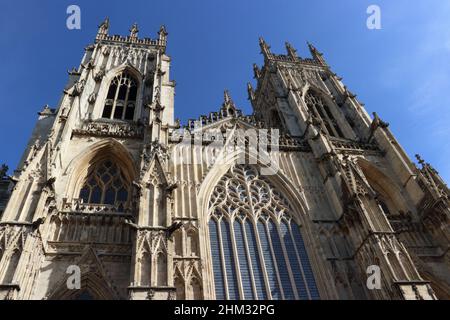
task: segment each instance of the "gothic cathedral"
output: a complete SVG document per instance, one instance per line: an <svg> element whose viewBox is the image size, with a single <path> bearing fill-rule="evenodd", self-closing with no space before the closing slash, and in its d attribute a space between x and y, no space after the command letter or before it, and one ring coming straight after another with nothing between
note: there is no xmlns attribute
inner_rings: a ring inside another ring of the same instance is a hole
<svg viewBox="0 0 450 320"><path fill-rule="evenodd" d="M290 44L286 44L287 54L274 54L261 37L260 46L265 61L262 67L254 65L255 86L248 84L248 95L254 111L252 115L243 115L226 90L223 102L217 111L182 124L174 118L174 99L175 83L170 77L171 58L166 54L167 31L162 26L156 39L139 38L137 25L133 25L128 36L110 35L108 18L100 26L94 43L86 48L80 67L69 72L69 79L57 108L46 107L41 111L31 138L17 169L9 178L3 168L0 177L0 299L18 300L35 299L206 299L210 300L263 299L315 300L320 299L450 299L449 219L450 215L449 189L433 167L418 156L419 168L412 162L383 120L368 115L363 106L330 68L319 51L310 43L311 58L301 58Z"/></svg>

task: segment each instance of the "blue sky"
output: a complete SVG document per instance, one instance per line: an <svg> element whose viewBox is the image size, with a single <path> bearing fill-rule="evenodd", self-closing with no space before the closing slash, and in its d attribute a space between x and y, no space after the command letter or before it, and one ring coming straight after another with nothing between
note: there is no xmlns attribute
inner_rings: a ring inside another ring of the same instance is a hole
<svg viewBox="0 0 450 320"><path fill-rule="evenodd" d="M380 117L391 124L391 129L409 154L419 153L439 171L446 181L450 181L450 125L450 0L407 0L269 1L260 0L220 1L211 0L195 1L114 1L110 0L82 1L29 1L17 0L3 3L0 13L0 33L2 41L0 89L2 116L3 120L0 127L0 160L15 168L30 134L39 111L46 103L55 108L67 79L67 70L79 64L85 46L93 41L99 23L107 16L111 17L111 34L127 34L132 23L138 22L141 37L155 37L160 25L166 24L169 34L168 54L172 57L172 78L177 82L175 106L176 115L183 121L218 109L221 103L224 87L229 89L236 103L247 113L251 112L246 91L246 82L252 81L252 63L263 63L257 39L262 35L271 46L273 52L284 53L284 42L288 39L302 57L309 56L305 41L311 41L322 51L334 71L344 78L344 82L365 104L369 112L377 111ZM380 5L382 15L382 30L369 30L366 26L366 8L372 4ZM81 7L81 30L67 30L66 25L66 9L71 3Z"/></svg>

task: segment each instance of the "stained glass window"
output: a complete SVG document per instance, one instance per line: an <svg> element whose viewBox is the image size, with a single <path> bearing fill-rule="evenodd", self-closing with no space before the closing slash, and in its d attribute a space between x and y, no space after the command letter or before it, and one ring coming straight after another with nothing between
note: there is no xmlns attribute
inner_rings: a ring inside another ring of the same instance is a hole
<svg viewBox="0 0 450 320"><path fill-rule="evenodd" d="M216 299L320 299L319 294L299 226L291 215L292 208L285 196L275 190L272 184L266 178L259 175L258 170L250 166L238 165L231 168L229 172L220 180L214 190L209 202L210 214L209 226L210 246Z"/></svg>
<svg viewBox="0 0 450 320"><path fill-rule="evenodd" d="M125 208L128 201L130 190L129 192L130 187L128 182L125 178L122 171L112 160L106 160L98 163L91 168L84 184L80 192L79 198L82 199L84 203L95 204L103 204L114 205L121 208Z"/></svg>
<svg viewBox="0 0 450 320"><path fill-rule="evenodd" d="M211 254L213 263L214 275L214 279L216 291L216 299L220 300L224 300L226 296L225 289L224 279L224 275L222 263L222 259L216 257L221 257L220 241L219 237L218 224L214 218L209 221L209 228L210 240Z"/></svg>

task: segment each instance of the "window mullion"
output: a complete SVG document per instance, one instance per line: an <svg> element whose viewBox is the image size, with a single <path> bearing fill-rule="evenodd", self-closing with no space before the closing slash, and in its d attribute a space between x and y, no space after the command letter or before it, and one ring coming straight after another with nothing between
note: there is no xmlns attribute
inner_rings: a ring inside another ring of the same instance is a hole
<svg viewBox="0 0 450 320"><path fill-rule="evenodd" d="M103 184L103 181L102 183L102 190L100 203L104 205L105 203L106 194L107 188L107 184Z"/></svg>
<svg viewBox="0 0 450 320"><path fill-rule="evenodd" d="M131 86L127 85L127 90L124 102L124 108L122 114L122 118L120 119L125 120L126 111L128 107L128 99L130 91L130 87Z"/></svg>
<svg viewBox="0 0 450 320"><path fill-rule="evenodd" d="M322 102L321 102L316 105L318 109L320 109L321 112L320 112L322 120L327 124L326 129L329 134L333 136L338 136L335 131L334 126L334 125L330 120L327 113L326 112L325 108L323 106ZM332 130L329 133L328 131Z"/></svg>
<svg viewBox="0 0 450 320"><path fill-rule="evenodd" d="M237 247L235 238L234 221L237 218L235 217L232 222L230 218L229 228L230 226L230 234L232 246L233 256L234 254L235 266L236 277L238 284L238 288L239 294L242 300L246 298L245 297L242 282L242 276L240 270L240 265Z"/></svg>
<svg viewBox="0 0 450 320"><path fill-rule="evenodd" d="M266 266L264 254L261 243L261 236L259 233L258 224L263 222L256 220L252 227L254 228L255 235L256 239L258 252L259 254L260 262L264 278L264 280L266 288L267 299L269 300L273 300L270 283L269 284L269 279L268 272Z"/></svg>
<svg viewBox="0 0 450 320"><path fill-rule="evenodd" d="M278 263L277 258L275 254L275 252L273 248L272 238L270 234L268 226L267 221L264 221L264 226L267 237L268 238L269 246L274 264L275 271L277 278L278 284L282 298L283 300L287 299L285 298L284 289L281 280L278 267ZM268 218L272 220L272 217Z"/></svg>
<svg viewBox="0 0 450 320"><path fill-rule="evenodd" d="M267 299L271 300L272 299L272 295L270 286L269 282L268 273L266 267L264 255L262 248L261 243L260 237L257 225L258 224L258 220L257 213L255 210L252 197L251 194L249 183L246 183L245 185L249 199L250 209L252 214L254 218L254 223L252 223L252 227L254 228L255 236L257 244L257 248L261 266L263 274L264 282L265 283Z"/></svg>
<svg viewBox="0 0 450 320"><path fill-rule="evenodd" d="M119 78L117 86L116 91L113 102L112 110L111 114L110 119L114 119L115 110L117 102L118 96L120 89L121 77Z"/></svg>
<svg viewBox="0 0 450 320"><path fill-rule="evenodd" d="M250 257L248 245L248 239L246 233L245 223L242 223L242 227L243 227L245 247L247 255L247 260L249 264L252 287L254 293L254 297L259 298L257 293L255 280L253 270L252 263ZM250 212L251 216L256 217L256 213L254 209L253 201L248 182L244 184L249 200ZM262 258L261 253L261 248L259 242L258 231L254 229L257 245L258 254L260 259ZM271 291L267 289L267 281L265 271L264 261L262 261L263 275L266 288L266 292ZM257 226L251 223L254 228ZM249 217L246 218L249 219ZM269 296L269 294L266 295Z"/></svg>
<svg viewBox="0 0 450 320"><path fill-rule="evenodd" d="M256 283L253 271L253 267L250 254L248 240L245 224L245 220L244 219L241 223L243 236L243 240L245 248L245 251L247 259L250 276L250 280L252 284L252 288L255 299L259 299L256 287ZM247 220L250 217L246 217Z"/></svg>
<svg viewBox="0 0 450 320"><path fill-rule="evenodd" d="M297 256L298 261L302 274L304 284L307 291L308 296L311 301L312 297L310 290L305 274L304 267L302 263L299 250L294 236L293 235L292 230L292 226L293 225L289 224L289 228L288 230L290 235L293 242L296 253L296 258ZM296 227L300 227L297 225L293 226Z"/></svg>
<svg viewBox="0 0 450 320"><path fill-rule="evenodd" d="M327 131L329 131L326 125L324 123L328 121L322 117L320 112L319 111L320 105L316 104L313 104L313 113L315 114L317 118L321 120L321 127L323 130L329 134L331 134Z"/></svg>
<svg viewBox="0 0 450 320"><path fill-rule="evenodd" d="M298 292L294 277L286 247L284 239L281 232L280 225L281 224L276 223L275 224L278 234L283 253L284 259L285 259L288 272L291 283L296 299L300 299L300 295Z"/></svg>
<svg viewBox="0 0 450 320"><path fill-rule="evenodd" d="M224 218L222 215L222 218L217 221L218 235L221 262L222 272L224 282L225 294L225 299L229 301L229 297L228 282L226 268L224 253L223 245L222 232L221 223Z"/></svg>

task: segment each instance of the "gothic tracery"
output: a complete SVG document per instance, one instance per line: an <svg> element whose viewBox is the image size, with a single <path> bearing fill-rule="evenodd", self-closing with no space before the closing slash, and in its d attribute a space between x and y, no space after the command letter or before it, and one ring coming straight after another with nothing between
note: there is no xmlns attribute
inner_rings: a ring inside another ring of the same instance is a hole
<svg viewBox="0 0 450 320"><path fill-rule="evenodd" d="M210 213L209 227L211 252L217 299L318 299L319 297L314 278L298 225L292 217L292 207L283 195L278 192L270 182L260 176L257 170L248 166L233 166L227 175L222 178L216 187L211 197L209 209ZM238 293L242 291L243 297Z"/></svg>
<svg viewBox="0 0 450 320"><path fill-rule="evenodd" d="M256 85L247 85L254 114L245 116L232 100L227 90L220 110L182 124L174 116L175 81L170 78L171 58L166 54L167 32L163 25L156 39L139 38L137 25L133 25L129 36L109 35L109 19L101 24L94 44L88 46L80 68L70 71L68 84L58 108L45 107L39 114L38 124L19 165L12 177L0 173L0 299L366 299L433 299L450 297L449 264L442 259L448 250L449 190L435 169L418 156L420 169L412 163L384 122L376 116L371 125L362 105L331 70L318 50L309 43L311 58L300 58L292 45L287 44L287 55L272 53L265 40L259 39L265 66L254 66ZM222 141L240 142L244 145L269 144L265 157L277 160L278 176L263 176L261 165L237 165L231 157L222 157ZM74 265L81 267L81 289L73 291L66 288L66 267ZM381 290L367 290L367 266L382 267ZM259 136L257 140L241 134L245 128L256 131L280 129L279 142ZM190 146L200 132L202 143ZM235 131L227 140L229 130Z"/></svg>

